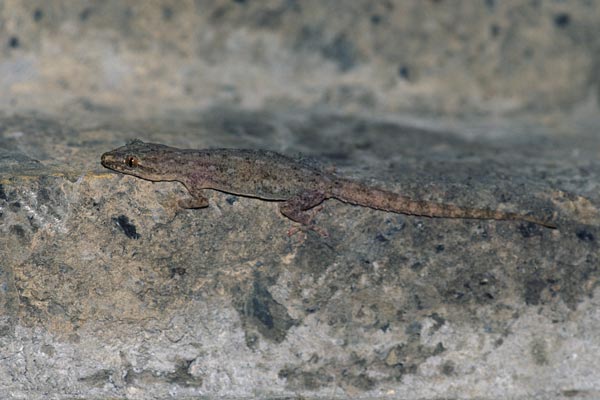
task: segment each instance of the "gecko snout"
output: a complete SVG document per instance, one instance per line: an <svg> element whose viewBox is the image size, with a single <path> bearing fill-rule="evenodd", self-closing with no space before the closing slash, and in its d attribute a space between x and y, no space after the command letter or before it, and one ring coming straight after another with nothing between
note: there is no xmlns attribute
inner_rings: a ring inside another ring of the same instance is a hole
<svg viewBox="0 0 600 400"><path fill-rule="evenodd" d="M111 168L111 166L115 164L115 156L109 153L103 153L101 157L101 163L104 167Z"/></svg>

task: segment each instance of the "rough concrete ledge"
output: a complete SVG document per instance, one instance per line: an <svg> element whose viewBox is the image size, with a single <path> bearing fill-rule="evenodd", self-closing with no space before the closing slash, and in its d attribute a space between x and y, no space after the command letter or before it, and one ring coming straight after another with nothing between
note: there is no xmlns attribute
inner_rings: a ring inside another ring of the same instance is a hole
<svg viewBox="0 0 600 400"><path fill-rule="evenodd" d="M419 129L392 122L301 112L287 114L220 109L187 117L68 125L58 119L36 115L3 116L0 126L0 398L126 398L130 399L211 397L394 398L516 398L590 398L599 397L600 318L598 297L600 218L598 144L585 138L549 139L533 150L516 138L500 143L491 139L469 140L463 135ZM430 219L380 212L328 201L316 221L331 234L326 239L310 231L306 238L285 234L293 224L278 214L276 204L209 191L209 209L179 211L174 204L186 192L176 183L152 183L103 170L98 156L134 137L185 147L230 146L267 148L294 155L301 152L327 166L336 165L340 173L418 197L466 205L495 207L551 217L559 223L558 231L518 222Z"/></svg>

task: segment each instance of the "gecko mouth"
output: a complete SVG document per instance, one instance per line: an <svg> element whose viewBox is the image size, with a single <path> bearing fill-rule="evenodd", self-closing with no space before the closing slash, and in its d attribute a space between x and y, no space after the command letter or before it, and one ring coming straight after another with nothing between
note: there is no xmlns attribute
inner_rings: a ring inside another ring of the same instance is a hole
<svg viewBox="0 0 600 400"><path fill-rule="evenodd" d="M105 167L114 170L120 171L119 164L119 163L115 157L115 156L109 153L103 153L101 157L101 164Z"/></svg>

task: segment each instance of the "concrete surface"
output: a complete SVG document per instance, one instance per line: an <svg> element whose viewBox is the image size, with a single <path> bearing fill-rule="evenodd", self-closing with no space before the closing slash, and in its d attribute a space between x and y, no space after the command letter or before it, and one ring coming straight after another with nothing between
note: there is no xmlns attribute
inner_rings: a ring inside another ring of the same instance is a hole
<svg viewBox="0 0 600 400"><path fill-rule="evenodd" d="M598 137L598 4L594 2L316 2L239 1L0 2L0 37L4 39L0 70L0 398L31 399L271 398L586 399L600 398L600 317L597 282L600 275L600 141ZM209 209L177 210L176 203L186 192L179 183L152 183L106 171L99 164L100 155L134 138L191 148L216 147L264 148L308 159L341 174L419 198L480 207L494 207L552 218L560 226L556 231L521 222L432 219L393 214L327 201L316 222L331 234L287 235L293 224L278 213L276 204L209 191Z"/></svg>

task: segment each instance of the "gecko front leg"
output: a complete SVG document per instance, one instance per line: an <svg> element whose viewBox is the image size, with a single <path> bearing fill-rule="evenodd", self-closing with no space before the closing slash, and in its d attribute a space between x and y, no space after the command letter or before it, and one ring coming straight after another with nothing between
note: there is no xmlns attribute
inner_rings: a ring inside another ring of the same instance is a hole
<svg viewBox="0 0 600 400"><path fill-rule="evenodd" d="M317 227L312 224L312 220L318 210L313 209L318 206L326 199L326 195L320 191L304 191L297 195L280 204L279 209L282 214L293 221L297 222L310 229L315 231L323 236L328 236L326 231ZM290 235L294 233L293 228L289 233Z"/></svg>
<svg viewBox="0 0 600 400"><path fill-rule="evenodd" d="M195 209L204 208L208 207L209 203L207 198L203 195L203 191L200 189L196 189L192 187L186 185L186 187L191 196L187 198L183 199L179 199L178 202L179 207L186 209Z"/></svg>

